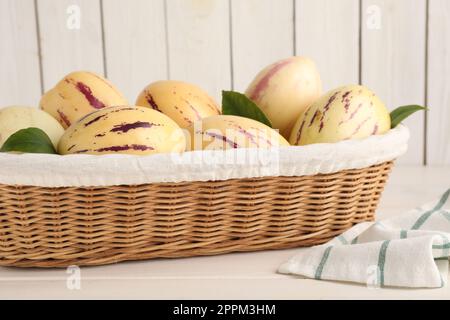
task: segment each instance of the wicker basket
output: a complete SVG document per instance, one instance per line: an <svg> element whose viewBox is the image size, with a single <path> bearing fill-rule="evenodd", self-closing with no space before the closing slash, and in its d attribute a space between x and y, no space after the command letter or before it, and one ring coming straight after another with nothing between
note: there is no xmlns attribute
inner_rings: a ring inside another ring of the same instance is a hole
<svg viewBox="0 0 450 320"><path fill-rule="evenodd" d="M392 165L392 160L368 168L347 170L329 174L319 174L310 176L249 178L218 181L146 184L88 188L80 187L51 188L30 186L0 185L0 265L24 267L62 267L70 265L102 265L128 260L136 260L165 257L181 257L220 254L229 252L287 248L320 244L341 233L356 223L374 219L375 210Z"/></svg>

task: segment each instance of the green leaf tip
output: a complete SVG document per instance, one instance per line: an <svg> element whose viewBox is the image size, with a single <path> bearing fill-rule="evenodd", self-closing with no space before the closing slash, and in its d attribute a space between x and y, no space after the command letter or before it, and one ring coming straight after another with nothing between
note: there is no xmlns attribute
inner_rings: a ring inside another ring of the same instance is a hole
<svg viewBox="0 0 450 320"><path fill-rule="evenodd" d="M390 113L391 123L391 128L394 128L404 120L414 113L421 110L428 110L426 107L418 105L407 105L405 106L401 106L397 108Z"/></svg>
<svg viewBox="0 0 450 320"><path fill-rule="evenodd" d="M225 115L232 115L244 117L252 119L260 122L272 128L272 124L267 117L259 107L250 99L245 95L241 93L233 91L227 91L223 90L222 93L222 113Z"/></svg>

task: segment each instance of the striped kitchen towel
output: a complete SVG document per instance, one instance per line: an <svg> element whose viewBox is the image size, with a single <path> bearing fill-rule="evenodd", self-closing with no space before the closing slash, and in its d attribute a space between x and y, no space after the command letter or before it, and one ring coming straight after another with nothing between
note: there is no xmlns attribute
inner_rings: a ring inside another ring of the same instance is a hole
<svg viewBox="0 0 450 320"><path fill-rule="evenodd" d="M315 279L333 280L362 283L372 287L394 286L401 287L421 287L434 288L441 287L446 284L448 269L448 259L450 255L450 188L437 200L405 214L399 215L393 218L376 222L365 222L357 225L325 244L304 249L289 260L281 265L278 271L285 274L293 274Z"/></svg>

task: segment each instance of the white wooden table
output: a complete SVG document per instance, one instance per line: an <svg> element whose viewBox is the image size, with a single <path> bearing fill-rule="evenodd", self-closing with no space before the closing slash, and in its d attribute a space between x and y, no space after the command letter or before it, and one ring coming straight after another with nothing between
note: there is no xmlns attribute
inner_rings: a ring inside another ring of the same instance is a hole
<svg viewBox="0 0 450 320"><path fill-rule="evenodd" d="M334 299L362 299L366 298L379 299L450 299L450 286L438 289L375 289L360 285L304 279L292 276L281 275L276 273L277 266L300 249L231 254L218 256L177 259L164 259L149 261L125 263L101 267L81 268L81 290L70 290L67 286L67 275L65 269L54 269L50 270L28 269L0 268L0 299L11 298L41 299L52 298L67 299L94 298L143 299ZM398 214L437 197L450 186L450 167L396 167L393 173L383 196L378 213L379 219Z"/></svg>

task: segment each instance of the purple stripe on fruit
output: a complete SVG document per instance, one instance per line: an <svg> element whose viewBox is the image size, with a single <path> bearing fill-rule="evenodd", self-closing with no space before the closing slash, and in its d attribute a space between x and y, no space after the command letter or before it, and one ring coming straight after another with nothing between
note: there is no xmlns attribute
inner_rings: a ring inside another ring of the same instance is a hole
<svg viewBox="0 0 450 320"><path fill-rule="evenodd" d="M68 118L62 111L58 110L57 111L60 118L65 124L68 128L71 124L71 123Z"/></svg>
<svg viewBox="0 0 450 320"><path fill-rule="evenodd" d="M91 88L89 87L85 84L81 82L77 82L76 84L76 88L83 94L93 108L100 109L105 107L106 105L95 97L92 92Z"/></svg>
<svg viewBox="0 0 450 320"><path fill-rule="evenodd" d="M87 149L82 149L84 150L80 150L73 152L77 154L84 153L85 153L91 150Z"/></svg>
<svg viewBox="0 0 450 320"><path fill-rule="evenodd" d="M141 145L137 144L133 144L131 145L115 146L100 148L93 151L100 152L106 152L110 151L115 152L131 150L142 151L150 150L154 150L155 149L151 146Z"/></svg>
<svg viewBox="0 0 450 320"><path fill-rule="evenodd" d="M183 100L190 108L194 113L197 119L198 120L202 119L202 118L199 112L198 111L188 100L184 99Z"/></svg>
<svg viewBox="0 0 450 320"><path fill-rule="evenodd" d="M84 124L85 127L87 127L92 124L98 121L107 115L105 114L98 116L95 118L91 120Z"/></svg>
<svg viewBox="0 0 450 320"><path fill-rule="evenodd" d="M342 97L342 104L344 102L351 93L351 89L350 91L345 92Z"/></svg>
<svg viewBox="0 0 450 320"><path fill-rule="evenodd" d="M272 77L279 71L284 67L290 63L291 63L291 59L286 59L276 64L269 70L267 72L262 78L255 86L253 90L251 91L250 95L250 99L255 100L259 99L261 94L267 87Z"/></svg>
<svg viewBox="0 0 450 320"><path fill-rule="evenodd" d="M356 109L351 113L350 117L345 120L340 121L339 125L340 125L349 121L352 120L359 110L362 108L363 104L361 102Z"/></svg>
<svg viewBox="0 0 450 320"><path fill-rule="evenodd" d="M378 130L378 124L375 124L372 134L373 135L377 134Z"/></svg>
<svg viewBox="0 0 450 320"><path fill-rule="evenodd" d="M222 140L222 141L227 143L233 148L238 148L238 144L235 142L227 138L226 136L210 132L205 132L204 134L214 138Z"/></svg>
<svg viewBox="0 0 450 320"><path fill-rule="evenodd" d="M336 92L330 97L326 105L324 106L322 116L320 120L320 121L319 131L320 133L324 126L324 118L328 110L329 110L332 103L336 98L339 93L340 92Z"/></svg>
<svg viewBox="0 0 450 320"><path fill-rule="evenodd" d="M146 98L147 101L152 108L153 109L157 111L161 112L161 111L155 101L153 97L150 93L147 93Z"/></svg>
<svg viewBox="0 0 450 320"><path fill-rule="evenodd" d="M314 121L318 115L319 114L319 110L316 110L312 118L311 119L309 126L310 128L314 122Z"/></svg>
<svg viewBox="0 0 450 320"><path fill-rule="evenodd" d="M267 136L267 132L263 131L263 129L259 128L253 128L256 130L262 133L262 138L263 136L266 143L270 146L272 146L273 145L270 139L265 138ZM258 135L258 138L261 138L261 136Z"/></svg>
<svg viewBox="0 0 450 320"><path fill-rule="evenodd" d="M304 126L304 125L306 121L304 119L300 127L300 128L297 133L296 142L295 144L297 145L299 142L301 138L302 133Z"/></svg>
<svg viewBox="0 0 450 320"><path fill-rule="evenodd" d="M360 123L351 135L352 136L353 136L358 133L362 126L368 121L369 121L370 117L368 117Z"/></svg>
<svg viewBox="0 0 450 320"><path fill-rule="evenodd" d="M251 142L257 146L259 146L259 144L256 140L255 142L255 136L246 130L240 127L239 126L239 130L237 130L241 133Z"/></svg>
<svg viewBox="0 0 450 320"><path fill-rule="evenodd" d="M356 109L351 115L349 119L349 120L353 119L356 114L361 108L363 105L361 102Z"/></svg>
<svg viewBox="0 0 450 320"><path fill-rule="evenodd" d="M122 124L114 126L113 129L110 130L110 132L121 132L125 133L131 130L139 128L150 128L154 126L161 126L158 124L153 124L155 123L137 121L137 122L125 124Z"/></svg>
<svg viewBox="0 0 450 320"><path fill-rule="evenodd" d="M310 110L309 107L304 114L303 120L299 129L297 132L295 145L297 145L299 142L300 141L303 129L306 122L306 119Z"/></svg>

